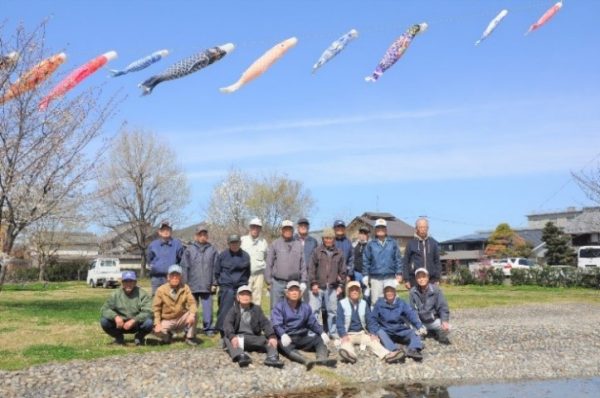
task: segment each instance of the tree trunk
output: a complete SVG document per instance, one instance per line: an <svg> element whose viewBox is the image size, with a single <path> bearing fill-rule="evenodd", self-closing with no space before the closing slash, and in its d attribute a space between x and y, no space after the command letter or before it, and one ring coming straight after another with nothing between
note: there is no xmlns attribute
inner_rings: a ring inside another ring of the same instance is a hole
<svg viewBox="0 0 600 398"><path fill-rule="evenodd" d="M6 254L6 259L8 259L8 255L11 251L14 244L15 237L11 233L11 227L9 226L4 236L5 240L4 240L2 249L2 253ZM3 263L0 272L0 293L2 290L7 270L8 265L5 263Z"/></svg>
<svg viewBox="0 0 600 398"><path fill-rule="evenodd" d="M145 253L142 253L141 257L141 261L140 263L141 265L139 278L144 278L146 275L146 257Z"/></svg>

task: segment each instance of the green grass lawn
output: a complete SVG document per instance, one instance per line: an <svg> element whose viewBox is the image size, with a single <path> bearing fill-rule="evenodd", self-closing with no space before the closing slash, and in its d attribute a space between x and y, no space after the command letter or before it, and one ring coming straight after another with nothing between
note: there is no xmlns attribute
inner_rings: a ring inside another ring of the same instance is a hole
<svg viewBox="0 0 600 398"><path fill-rule="evenodd" d="M74 359L88 359L134 352L143 352L180 349L199 349L216 346L219 337L208 338L201 336L203 343L197 348L190 348L181 342L177 342L169 346L157 346L135 347L131 344L125 347L115 347L108 344L113 340L103 333L99 325L100 308L113 289L93 289L81 282L67 282L65 283L52 283L45 287L41 284L7 285L0 295L0 369L12 370L52 361L62 361ZM530 286L453 286L445 285L443 289L448 299L451 309L476 308L503 305L519 305L537 303L590 302L600 304L600 291L588 289L545 288ZM400 296L405 299L409 296L405 290L400 292ZM149 283L145 280L141 285L149 291ZM268 310L268 298L263 303L263 309Z"/></svg>

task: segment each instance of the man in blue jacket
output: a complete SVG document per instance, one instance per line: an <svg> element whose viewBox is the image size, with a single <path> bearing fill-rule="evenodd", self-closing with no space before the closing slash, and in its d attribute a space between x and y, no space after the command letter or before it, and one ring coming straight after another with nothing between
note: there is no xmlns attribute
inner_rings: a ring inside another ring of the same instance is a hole
<svg viewBox="0 0 600 398"><path fill-rule="evenodd" d="M440 282L442 266L441 268L439 243L428 234L429 228L428 220L424 218L420 218L416 221L415 228L416 231L413 239L408 242L405 252L403 264L404 264L403 275L406 288L409 289L416 286L415 273L416 269L425 268L428 272L431 283L436 285Z"/></svg>
<svg viewBox="0 0 600 398"><path fill-rule="evenodd" d="M247 285L250 277L251 269L250 257L245 251L241 250L241 240L239 235L232 234L227 238L229 248L221 252L217 258L215 269L215 279L219 287L217 320L216 327L223 338L224 334L223 324L226 316L231 307L233 306L237 289L243 285Z"/></svg>
<svg viewBox="0 0 600 398"><path fill-rule="evenodd" d="M168 220L163 220L160 224L158 231L159 239L154 240L148 247L146 256L147 260L146 268L150 271L152 293L153 297L158 288L167 282L167 272L169 267L174 264L180 264L184 248L183 244L180 240L172 238L172 226Z"/></svg>
<svg viewBox="0 0 600 398"><path fill-rule="evenodd" d="M409 298L411 307L416 311L420 319L428 331L428 336L431 335L442 344L450 344L448 336L450 328L449 321L450 314L448 304L439 286L429 283L429 276L428 271L424 268L418 268L415 273L417 286L410 288Z"/></svg>
<svg viewBox="0 0 600 398"><path fill-rule="evenodd" d="M182 279L183 283L188 284L196 301L198 306L202 305L203 325L203 330L208 337L215 335L212 329L213 301L212 295L216 289L216 282L214 279L214 269L218 254L217 250L208 241L209 238L207 225L201 224L196 228L195 241L185 249L182 257L181 264L183 271Z"/></svg>
<svg viewBox="0 0 600 398"><path fill-rule="evenodd" d="M343 254L345 259L346 265L346 274L348 277L348 279L352 279L354 275L354 249L351 242L346 235L346 226L343 220L336 220L333 225L333 227L335 234L335 245Z"/></svg>
<svg viewBox="0 0 600 398"><path fill-rule="evenodd" d="M383 297L383 288L385 284L400 282L402 281L402 264L400 250L395 240L387 236L387 222L383 219L377 219L375 223L375 238L368 242L363 254L363 284L370 287L371 304L373 304L381 297Z"/></svg>
<svg viewBox="0 0 600 398"><path fill-rule="evenodd" d="M309 370L315 365L320 365L334 367L337 361L333 359L328 359L328 350L326 345L329 341L329 337L317 321L309 305L302 302L300 284L296 281L289 281L286 286L286 298L277 302L272 311L271 318L272 325L279 339L280 350L291 360L303 364ZM309 361L297 350L316 351L316 361Z"/></svg>
<svg viewBox="0 0 600 398"><path fill-rule="evenodd" d="M378 335L383 346L390 351L396 350L396 343L407 344L406 356L418 361L422 360L422 356L421 351L423 347L420 337L427 334L427 330L423 325L415 311L405 302L396 295L396 284L394 280L385 284L384 289L384 297L377 300L371 313L374 323L372 332ZM417 329L416 333L411 327L410 323ZM405 323L407 319L410 324Z"/></svg>

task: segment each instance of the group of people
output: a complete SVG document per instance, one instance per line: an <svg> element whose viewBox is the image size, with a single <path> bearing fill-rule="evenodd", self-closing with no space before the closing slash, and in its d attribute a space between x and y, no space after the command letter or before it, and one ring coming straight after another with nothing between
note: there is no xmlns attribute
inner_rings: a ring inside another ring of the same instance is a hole
<svg viewBox="0 0 600 398"><path fill-rule="evenodd" d="M202 330L208 337L220 333L223 348L241 368L253 362L248 351L266 351L265 366L283 367L279 353L309 369L315 366L335 366L337 360L329 358L329 345L332 340L343 362L357 362L356 345L363 351L367 348L385 363L403 362L406 357L422 361L422 337L432 337L444 344L449 344L449 311L447 302L439 286L441 268L438 243L428 235L427 219L417 219L414 238L409 241L403 257L395 240L388 236L386 219L376 219L372 240L368 226L360 227L358 242L354 246L346 234L346 224L340 220L322 232L321 243L309 235L309 220L302 218L295 224L287 219L281 223L280 236L269 245L262 235L262 220L255 218L250 221L247 236L229 235L227 241L228 248L219 253L209 241L209 232L206 224L196 227L194 242L186 247L172 236L172 227L168 221L162 221L158 231L159 238L148 246L147 263L151 278L152 296L137 286L136 273L127 270L122 276L122 288L115 291L102 308L101 327L115 339L114 344L125 344L124 334L133 332L135 345L143 345L146 334L153 333L167 344L176 333L184 333L186 344L197 345L198 307L202 307ZM269 290L270 316L265 316L261 305L265 286ZM409 291L408 303L397 296L397 285L403 282ZM218 292L217 322L213 325L213 297ZM304 355L303 351L315 352L315 361Z"/></svg>

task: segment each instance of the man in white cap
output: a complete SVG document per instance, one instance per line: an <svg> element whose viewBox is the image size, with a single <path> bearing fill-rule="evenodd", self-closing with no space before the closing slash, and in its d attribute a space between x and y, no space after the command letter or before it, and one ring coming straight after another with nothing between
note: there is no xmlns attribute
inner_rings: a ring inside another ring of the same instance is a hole
<svg viewBox="0 0 600 398"><path fill-rule="evenodd" d="M328 359L328 350L326 345L329 341L329 337L317 321L309 305L303 302L300 283L296 281L291 281L286 284L286 298L278 302L274 307L271 316L271 321L274 329L280 340L279 347L284 354L291 360L305 365L308 371L316 365L334 367L337 361L333 359ZM304 357L298 350L311 351L316 351L316 361L311 361Z"/></svg>
<svg viewBox="0 0 600 398"><path fill-rule="evenodd" d="M368 347L375 355L389 364L399 362L404 360L404 353L398 350L390 351L382 346L379 341L379 337L370 331L377 329L371 314L370 306L361 297L361 286L359 281L352 281L347 284L346 289L346 297L339 301L338 306L336 327L341 340L341 345L339 351L339 355L345 361L353 364L357 362L357 357L354 348L355 345L359 345L364 348Z"/></svg>
<svg viewBox="0 0 600 398"><path fill-rule="evenodd" d="M449 321L450 314L448 304L439 286L429 282L429 272L424 268L420 268L415 271L416 279L416 285L410 289L409 297L410 305L417 313L427 330L429 335L431 335L442 344L450 344L448 336L450 328Z"/></svg>
<svg viewBox="0 0 600 398"><path fill-rule="evenodd" d="M373 322L373 326L371 332L377 334L383 346L392 352L397 349L396 343L407 344L406 356L418 361L422 360L422 356L421 351L423 347L420 337L425 335L427 331L420 320L416 312L404 301L397 296L396 289L397 282L393 280L385 283L384 288L384 297L378 299L373 308L371 315ZM416 328L416 332L411 327L411 325Z"/></svg>
<svg viewBox="0 0 600 398"><path fill-rule="evenodd" d="M368 242L363 253L363 284L371 287L371 301L373 304L381 297L383 297L383 288L385 284L400 282L402 281L402 263L400 250L395 240L387 236L387 223L384 218L375 220L375 238Z"/></svg>
<svg viewBox="0 0 600 398"><path fill-rule="evenodd" d="M308 277L307 269L307 265L304 260L304 251L301 242L293 238L294 224L291 220L284 220L281 225L281 237L272 242L267 255L267 262L264 275L265 281L270 287L270 304L272 310L278 301L283 299L287 283L292 280L299 281L299 285L303 294L306 289L306 285Z"/></svg>
<svg viewBox="0 0 600 398"><path fill-rule="evenodd" d="M253 218L249 224L249 233L241 237L241 248L249 254L251 262L251 273L249 281L249 285L252 290L252 300L255 305L260 306L262 301L262 297L264 280L264 273L268 248L268 244L264 238L260 236L262 228L262 221L258 218Z"/></svg>
<svg viewBox="0 0 600 398"><path fill-rule="evenodd" d="M233 361L238 363L239 367L246 367L253 361L245 352L256 351L266 352L267 356L264 362L266 366L281 368L284 364L279 359L277 348L277 337L270 322L265 316L260 306L254 305L252 301L252 293L249 286L245 285L237 288L237 301L227 314L224 323L225 341L226 347Z"/></svg>
<svg viewBox="0 0 600 398"><path fill-rule="evenodd" d="M182 269L179 265L175 264L168 268L167 275L168 281L157 289L153 301L154 327L154 333L161 338L164 343L170 343L174 333L185 332L186 343L193 346L197 345L196 338L196 320L197 306L196 301L188 285L182 283Z"/></svg>

